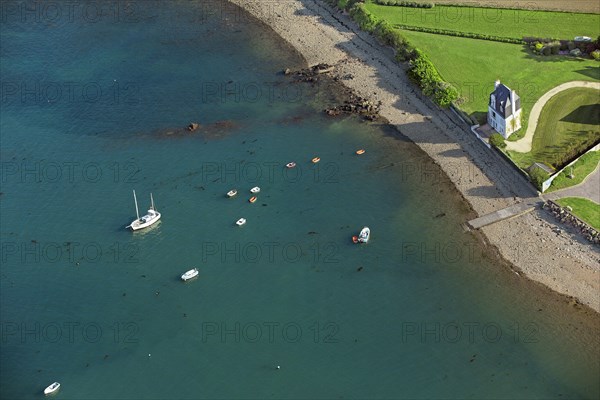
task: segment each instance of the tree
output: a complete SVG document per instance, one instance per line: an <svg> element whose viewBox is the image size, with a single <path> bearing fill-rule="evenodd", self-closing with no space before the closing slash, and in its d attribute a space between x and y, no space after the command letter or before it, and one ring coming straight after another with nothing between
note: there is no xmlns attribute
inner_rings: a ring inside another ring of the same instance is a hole
<svg viewBox="0 0 600 400"><path fill-rule="evenodd" d="M490 144L496 147L501 149L506 147L506 144L504 139L502 135L498 133L495 133L490 136L489 140Z"/></svg>
<svg viewBox="0 0 600 400"><path fill-rule="evenodd" d="M530 170L529 175L532 182L537 188L541 191L543 183L544 182L549 178L549 175L546 171L539 167L535 166L533 166Z"/></svg>

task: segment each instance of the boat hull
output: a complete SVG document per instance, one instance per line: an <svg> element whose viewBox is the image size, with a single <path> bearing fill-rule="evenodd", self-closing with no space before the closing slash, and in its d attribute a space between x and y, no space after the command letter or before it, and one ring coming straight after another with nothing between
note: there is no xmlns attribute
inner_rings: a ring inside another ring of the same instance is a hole
<svg viewBox="0 0 600 400"><path fill-rule="evenodd" d="M57 392L60 388L60 383L56 382L54 382L54 383L50 385L44 390L44 394L46 395L51 394Z"/></svg>
<svg viewBox="0 0 600 400"><path fill-rule="evenodd" d="M134 220L128 227L134 231L142 229L150 226L159 221L161 217L161 213L151 210L149 210L147 215L144 216L139 219Z"/></svg>
<svg viewBox="0 0 600 400"><path fill-rule="evenodd" d="M370 238L370 230L368 227L364 227L361 231L357 238L357 242L360 243L368 243L368 242Z"/></svg>
<svg viewBox="0 0 600 400"><path fill-rule="evenodd" d="M195 278L199 273L197 269L192 269L182 274L181 278L184 282L189 280Z"/></svg>

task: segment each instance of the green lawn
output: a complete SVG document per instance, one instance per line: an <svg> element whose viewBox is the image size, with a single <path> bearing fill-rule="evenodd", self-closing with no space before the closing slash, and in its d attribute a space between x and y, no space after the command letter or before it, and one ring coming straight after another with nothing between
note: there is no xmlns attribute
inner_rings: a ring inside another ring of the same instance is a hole
<svg viewBox="0 0 600 400"><path fill-rule="evenodd" d="M568 206L572 208L572 213L579 218L589 224L595 229L600 231L600 204L594 202L585 198L569 197L555 201L560 205L564 207Z"/></svg>
<svg viewBox="0 0 600 400"><path fill-rule="evenodd" d="M546 193L562 189L568 187L576 185L582 182L589 174L593 172L600 162L600 151L594 151L586 154L579 159L573 166L573 172L574 178L572 179L568 177L571 172L571 168L568 168L555 178Z"/></svg>
<svg viewBox="0 0 600 400"><path fill-rule="evenodd" d="M507 152L513 160L523 168L527 168L534 162L543 162L558 169L557 164L561 163L560 157L565 148L570 146L576 148L585 140L592 137L600 141L600 93L597 89L585 88L572 88L559 93L551 98L546 104L543 109L534 135L531 153L520 153L511 151ZM584 152L587 148L580 148L579 153Z"/></svg>
<svg viewBox="0 0 600 400"><path fill-rule="evenodd" d="M598 61L559 56L533 56L521 45L447 36L403 30L402 34L415 46L424 51L429 57L443 78L457 87L465 102L460 106L464 111L480 120L485 119L490 94L493 90L495 80L499 79L505 84L516 91L520 97L523 110L522 128L510 137L511 141L520 138L526 130L530 109L543 93L562 83L575 80L594 81L600 80L600 69Z"/></svg>
<svg viewBox="0 0 600 400"><path fill-rule="evenodd" d="M571 40L576 36L588 36L596 39L600 34L600 15L596 14L554 12L522 9L522 10L495 8L436 6L430 9L420 9L407 7L389 6L383 6L368 2L367 9L378 17L387 19L390 23L403 25L442 29L515 38L521 38L527 36Z"/></svg>

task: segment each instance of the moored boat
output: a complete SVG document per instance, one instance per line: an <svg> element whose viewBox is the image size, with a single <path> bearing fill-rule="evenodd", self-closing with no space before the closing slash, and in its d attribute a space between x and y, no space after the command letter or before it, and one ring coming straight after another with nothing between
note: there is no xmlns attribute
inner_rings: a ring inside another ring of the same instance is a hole
<svg viewBox="0 0 600 400"><path fill-rule="evenodd" d="M295 162L290 162L286 164L286 167L289 168L293 168L297 165L296 164Z"/></svg>
<svg viewBox="0 0 600 400"><path fill-rule="evenodd" d="M254 203L257 199L257 198L256 196L252 196L249 200L250 203Z"/></svg>
<svg viewBox="0 0 600 400"><path fill-rule="evenodd" d="M233 189L228 192L227 193L227 197L232 197L236 195L237 195L237 190Z"/></svg>
<svg viewBox="0 0 600 400"><path fill-rule="evenodd" d="M239 226L241 226L245 224L246 223L246 219L244 218L240 218L237 222L236 220L236 224Z"/></svg>
<svg viewBox="0 0 600 400"><path fill-rule="evenodd" d="M364 227L361 231L358 236L353 236L352 240L353 240L354 243L368 243L368 242L370 238L370 230L368 227Z"/></svg>
<svg viewBox="0 0 600 400"><path fill-rule="evenodd" d="M189 280L195 277L199 274L199 272L197 268L194 268L187 271L183 274L182 273L181 278L184 282L185 281Z"/></svg>
<svg viewBox="0 0 600 400"><path fill-rule="evenodd" d="M254 187L251 189L250 190L251 193L259 193L261 189L259 188L261 187L256 186L258 187Z"/></svg>
<svg viewBox="0 0 600 400"><path fill-rule="evenodd" d="M357 155L361 155L365 153L365 149L360 149L356 151L356 153Z"/></svg>
<svg viewBox="0 0 600 400"><path fill-rule="evenodd" d="M314 157L311 161L314 163L318 163L320 161L320 157Z"/></svg>
<svg viewBox="0 0 600 400"><path fill-rule="evenodd" d="M57 382L55 382L50 385L44 390L44 394L47 395L55 392L58 391L61 385Z"/></svg>
<svg viewBox="0 0 600 400"><path fill-rule="evenodd" d="M157 222L161 217L161 213L155 210L152 193L150 194L151 200L151 205L147 212L147 214L140 218L136 195L135 190L133 192L136 209L136 213L137 219L135 220L128 226L125 228L130 228L134 231L147 227Z"/></svg>

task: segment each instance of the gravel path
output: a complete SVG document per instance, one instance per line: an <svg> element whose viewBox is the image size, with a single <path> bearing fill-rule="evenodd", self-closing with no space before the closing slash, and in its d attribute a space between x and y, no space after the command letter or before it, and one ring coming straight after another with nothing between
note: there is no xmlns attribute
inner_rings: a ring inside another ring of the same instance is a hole
<svg viewBox="0 0 600 400"><path fill-rule="evenodd" d="M573 88L579 87L592 88L600 90L600 82L576 81L572 81L557 86L544 94L534 105L530 113L528 127L524 137L514 142L508 141L505 142L507 145L506 149L524 153L530 152L532 148L532 141L537 125L538 120L544 106L553 96L562 91Z"/></svg>

